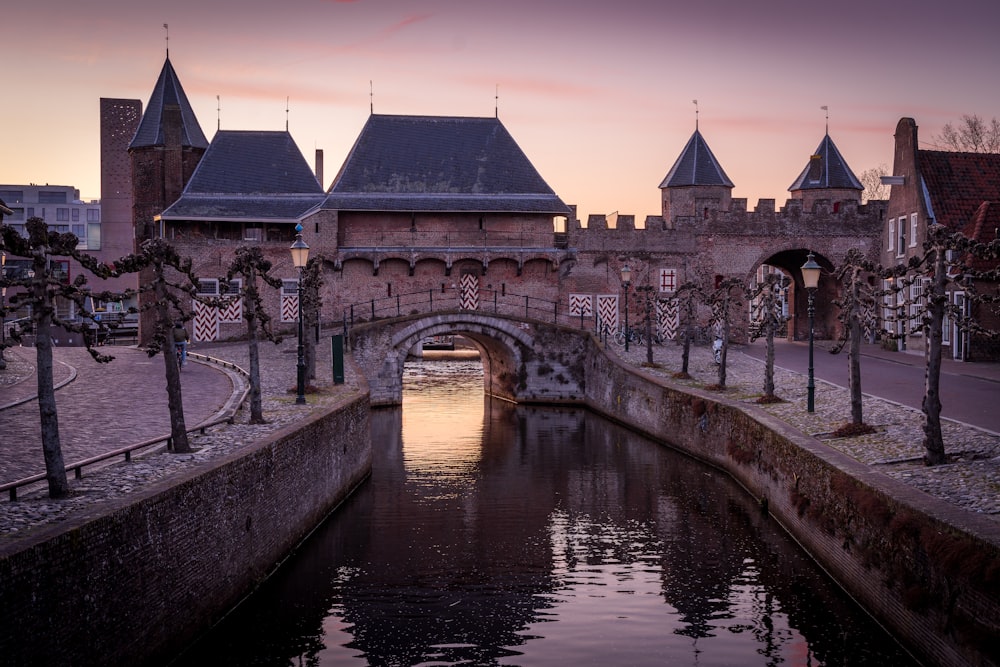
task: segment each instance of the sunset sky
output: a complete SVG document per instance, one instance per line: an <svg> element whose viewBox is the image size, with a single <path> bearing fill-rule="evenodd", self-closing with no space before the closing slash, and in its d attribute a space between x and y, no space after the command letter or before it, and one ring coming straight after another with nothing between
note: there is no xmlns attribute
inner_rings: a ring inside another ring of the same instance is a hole
<svg viewBox="0 0 1000 667"><path fill-rule="evenodd" d="M697 98L701 132L751 210L761 197L786 201L787 191L823 137L828 105L830 134L855 173L892 161L894 127L902 115L917 119L922 147L932 147L944 124L968 114L1000 118L1000 40L996 36L1000 7L996 0L845 0L823 3L782 0L499 0L174 0L170 2L33 0L6 7L0 41L1 126L0 183L46 183L77 186L84 198L99 198L99 98L138 98L145 106L164 60L168 23L170 57L208 138L215 133L220 96L222 129L281 130L288 119L290 132L311 164L316 147L324 150L327 189L368 116L371 101L376 113L475 116L498 116L552 188L584 218L591 213L659 214L659 184L694 130Z"/></svg>

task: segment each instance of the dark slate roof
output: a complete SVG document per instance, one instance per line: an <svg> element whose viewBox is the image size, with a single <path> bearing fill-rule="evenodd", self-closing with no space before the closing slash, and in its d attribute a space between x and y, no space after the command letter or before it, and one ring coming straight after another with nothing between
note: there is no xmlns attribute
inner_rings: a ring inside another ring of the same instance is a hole
<svg viewBox="0 0 1000 667"><path fill-rule="evenodd" d="M855 189L863 192L864 187L853 173L828 134L826 134L805 168L788 190L793 191L811 189Z"/></svg>
<svg viewBox="0 0 1000 667"><path fill-rule="evenodd" d="M169 105L175 105L180 107L183 127L181 145L187 147L204 148L208 147L208 142L198 123L197 119L168 57L165 62L130 147L135 148L158 146L165 145L162 122L164 108Z"/></svg>
<svg viewBox="0 0 1000 667"><path fill-rule="evenodd" d="M984 202L1000 203L1000 154L984 154L919 150L917 154L918 168L930 205L930 214L936 222L957 230L963 230L970 224Z"/></svg>
<svg viewBox="0 0 1000 667"><path fill-rule="evenodd" d="M673 166L660 184L659 188L694 186L717 186L734 187L733 183L726 174L697 128Z"/></svg>
<svg viewBox="0 0 1000 667"><path fill-rule="evenodd" d="M218 131L179 199L162 214L162 219L220 219L293 220L318 207L326 195L288 131L227 131Z"/></svg>
<svg viewBox="0 0 1000 667"><path fill-rule="evenodd" d="M366 123L329 191L323 208L359 211L510 212L524 212L568 215L571 211L545 182L499 120L494 118L376 115L372 114Z"/></svg>

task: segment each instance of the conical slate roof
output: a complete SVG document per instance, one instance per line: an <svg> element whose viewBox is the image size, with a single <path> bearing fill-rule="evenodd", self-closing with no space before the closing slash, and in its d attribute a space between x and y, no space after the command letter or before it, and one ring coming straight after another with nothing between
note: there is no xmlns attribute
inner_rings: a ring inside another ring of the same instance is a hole
<svg viewBox="0 0 1000 667"><path fill-rule="evenodd" d="M208 148L208 142L204 134L168 57L167 57L138 128L129 148L141 148L165 145L163 127L163 113L166 106L177 106L181 109L182 131L181 145L185 147Z"/></svg>
<svg viewBox="0 0 1000 667"><path fill-rule="evenodd" d="M704 139L697 128L679 157L658 188L694 186L722 186L732 188L733 184L720 165Z"/></svg>
<svg viewBox="0 0 1000 667"><path fill-rule="evenodd" d="M855 189L863 192L864 188L845 161L830 136L826 134L805 168L796 180L788 189L792 191L811 189Z"/></svg>
<svg viewBox="0 0 1000 667"><path fill-rule="evenodd" d="M377 115L372 113L330 189L324 208L353 211L523 212L567 215L570 211L542 178L500 121L496 118Z"/></svg>
<svg viewBox="0 0 1000 667"><path fill-rule="evenodd" d="M199 220L208 219L292 221L298 219L322 203L325 193L288 131L227 131L218 131L180 198L160 216L166 220Z"/></svg>

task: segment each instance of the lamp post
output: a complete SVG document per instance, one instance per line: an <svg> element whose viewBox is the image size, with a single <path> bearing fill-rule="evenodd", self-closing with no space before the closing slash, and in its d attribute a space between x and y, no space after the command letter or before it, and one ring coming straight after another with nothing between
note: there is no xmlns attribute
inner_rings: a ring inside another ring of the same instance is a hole
<svg viewBox="0 0 1000 667"><path fill-rule="evenodd" d="M814 304L815 294L818 284L821 268L815 260L814 254L810 251L805 264L801 267L803 282L808 294L808 309L809 343L808 366L807 401L807 412L814 412L815 405L814 358L814 317L815 311Z"/></svg>
<svg viewBox="0 0 1000 667"><path fill-rule="evenodd" d="M299 271L297 292L298 298L298 335L297 358L297 391L296 404L305 404L305 367L303 337L302 292L302 272L308 260L309 247L302 239L302 225L298 223L295 229L296 237L290 248L293 266Z"/></svg>
<svg viewBox="0 0 1000 667"><path fill-rule="evenodd" d="M629 352L629 340L630 336L629 327L628 296L628 291L631 279L631 269L626 262L621 268L620 273L624 291L624 346L625 352Z"/></svg>

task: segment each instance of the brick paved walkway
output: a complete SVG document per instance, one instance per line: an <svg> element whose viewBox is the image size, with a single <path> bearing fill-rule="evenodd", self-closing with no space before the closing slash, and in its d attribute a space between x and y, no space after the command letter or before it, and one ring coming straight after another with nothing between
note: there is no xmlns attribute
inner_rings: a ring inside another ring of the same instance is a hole
<svg viewBox="0 0 1000 667"><path fill-rule="evenodd" d="M72 463L119 447L170 434L163 360L161 356L150 358L143 352L133 347L102 348L117 359L107 364L96 363L84 348L64 347L54 349L54 375L61 444L65 462ZM35 348L10 348L5 353L9 369L0 373L8 378L7 382L0 381L0 484L44 472L36 389ZM190 428L208 419L223 407L233 392L233 384L228 375L214 366L189 362L182 373L182 390L186 424Z"/></svg>

